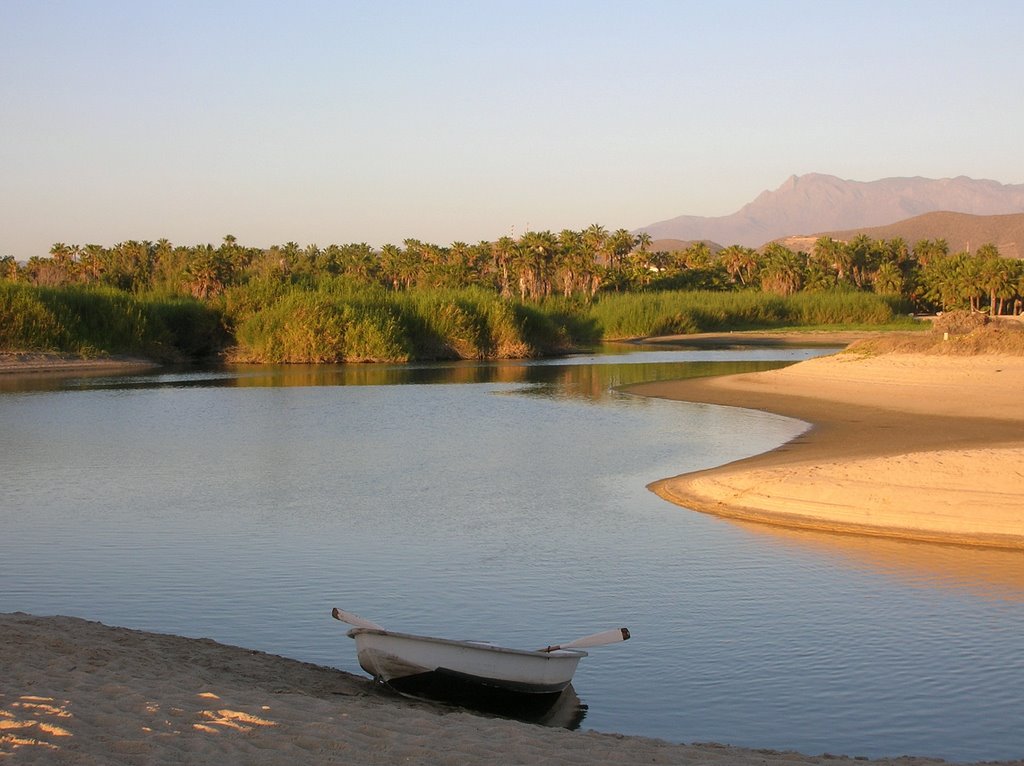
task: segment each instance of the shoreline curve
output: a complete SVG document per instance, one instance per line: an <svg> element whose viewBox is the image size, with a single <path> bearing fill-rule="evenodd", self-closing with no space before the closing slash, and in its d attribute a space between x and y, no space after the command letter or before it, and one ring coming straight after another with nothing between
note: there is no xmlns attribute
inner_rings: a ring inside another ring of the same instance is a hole
<svg viewBox="0 0 1024 766"><path fill-rule="evenodd" d="M1024 357L993 355L958 357L916 353L895 353L872 356L850 352L816 358L777 370L718 377L642 384L629 387L629 392L668 399L762 410L811 423L811 429L774 450L720 466L653 482L649 488L664 499L689 509L726 518L798 528L977 546L1024 549L1024 397Z"/></svg>

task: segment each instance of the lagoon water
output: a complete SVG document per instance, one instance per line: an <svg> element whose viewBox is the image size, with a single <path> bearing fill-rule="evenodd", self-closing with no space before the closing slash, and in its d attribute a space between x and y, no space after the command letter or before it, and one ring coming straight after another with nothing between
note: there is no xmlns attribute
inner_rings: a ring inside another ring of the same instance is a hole
<svg viewBox="0 0 1024 766"><path fill-rule="evenodd" d="M683 741L716 741L753 747L877 756L909 753L964 760L1024 757L1024 554L793 532L720 520L667 504L644 488L653 480L771 449L804 431L806 424L761 412L645 399L615 390L624 383L774 367L822 352L809 350L691 351L629 349L567 359L526 362L223 369L114 377L0 379L0 611L73 615L121 626L214 639L360 673L345 627L329 618L335 604L401 631L535 647L626 624L634 635L630 642L591 650L573 684L587 711L581 727Z"/></svg>

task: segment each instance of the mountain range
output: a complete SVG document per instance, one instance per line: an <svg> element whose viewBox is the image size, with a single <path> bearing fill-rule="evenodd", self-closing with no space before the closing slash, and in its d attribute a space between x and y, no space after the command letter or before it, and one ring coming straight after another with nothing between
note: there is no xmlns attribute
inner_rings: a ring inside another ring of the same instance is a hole
<svg viewBox="0 0 1024 766"><path fill-rule="evenodd" d="M669 239L688 241L703 240L725 245L736 244L754 247L787 237L808 236L831 232L858 232L939 211L954 212L986 217L1024 212L1024 184L1009 185L990 180L976 180L964 176L942 179L896 177L867 182L846 180L830 175L814 173L791 177L775 190L764 192L733 214L719 217L680 216L641 227L637 232L647 232L654 240ZM938 238L942 234L929 234L917 238Z"/></svg>

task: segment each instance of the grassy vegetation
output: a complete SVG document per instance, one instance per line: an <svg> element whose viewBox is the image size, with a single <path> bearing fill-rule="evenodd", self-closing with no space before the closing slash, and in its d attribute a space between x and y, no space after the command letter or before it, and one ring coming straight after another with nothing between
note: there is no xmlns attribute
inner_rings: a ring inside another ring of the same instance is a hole
<svg viewBox="0 0 1024 766"><path fill-rule="evenodd" d="M224 337L219 313L195 300L179 297L138 297L110 288L45 288L0 281L0 350L27 350L71 352L88 356L119 353L142 354L156 359L169 360L194 357L215 351L223 345Z"/></svg>
<svg viewBox="0 0 1024 766"><path fill-rule="evenodd" d="M135 295L111 288L91 287L46 288L0 281L0 349L61 351L87 354L135 353L162 359L196 358L227 350L231 360L265 363L387 362L433 359L521 358L553 355L608 339L713 331L807 327L891 326L910 322L900 301L864 292L800 293L786 297L755 291L733 292L690 291L606 294L591 305L578 299L548 298L538 303L510 301L482 288L395 291L337 276L295 284L256 280L229 289L214 301L203 302L177 295Z"/></svg>
<svg viewBox="0 0 1024 766"><path fill-rule="evenodd" d="M391 292L378 287L356 287L341 279L320 282L313 289L294 288L281 294L261 309L238 291L229 297L230 317L235 322L237 346L231 353L233 360L255 362L327 362L408 361L414 359L467 359L536 357L564 352L577 343L596 341L597 337L580 337L568 323L562 309L546 311L541 307L503 300L491 292L479 289Z"/></svg>
<svg viewBox="0 0 1024 766"><path fill-rule="evenodd" d="M605 339L720 331L789 328L911 325L909 307L898 299L869 293L846 291L814 293L799 293L785 297L757 291L731 292L673 292L605 294L594 304L591 314Z"/></svg>

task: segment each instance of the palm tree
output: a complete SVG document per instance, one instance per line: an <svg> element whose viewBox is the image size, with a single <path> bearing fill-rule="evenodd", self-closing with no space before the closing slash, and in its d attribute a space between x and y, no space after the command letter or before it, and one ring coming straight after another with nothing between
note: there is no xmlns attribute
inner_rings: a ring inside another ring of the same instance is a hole
<svg viewBox="0 0 1024 766"><path fill-rule="evenodd" d="M186 285L192 295L197 299L204 300L217 295L224 291L230 270L230 265L220 251L209 244L193 248L188 262L185 268Z"/></svg>
<svg viewBox="0 0 1024 766"><path fill-rule="evenodd" d="M1008 261L1001 258L997 247L992 244L987 244L978 248L975 255L970 259L977 263L976 270L978 285L988 293L989 299L989 310L991 317L1002 313L1004 300L1013 297L1015 291L1014 286L1013 270Z"/></svg>
<svg viewBox="0 0 1024 766"><path fill-rule="evenodd" d="M80 250L77 245L68 245L59 242L53 244L50 249L51 263L49 284L64 284L75 281L79 270L77 261Z"/></svg>
<svg viewBox="0 0 1024 766"><path fill-rule="evenodd" d="M948 255L949 250L948 245L944 239L928 240L930 239L922 239L915 244L913 249L915 258L922 267L927 266L933 261Z"/></svg>
<svg viewBox="0 0 1024 766"><path fill-rule="evenodd" d="M551 293L555 259L558 248L558 240L550 231L536 232L531 231L523 234L519 241L519 273L520 295L524 300L528 297L535 299L543 298Z"/></svg>
<svg viewBox="0 0 1024 766"><path fill-rule="evenodd" d="M0 279L10 281L16 281L18 273L18 265L13 255L0 256Z"/></svg>
<svg viewBox="0 0 1024 766"><path fill-rule="evenodd" d="M973 276L969 273L966 253L946 254L931 258L921 271L921 279L925 298L944 311L963 307L971 295Z"/></svg>
<svg viewBox="0 0 1024 766"><path fill-rule="evenodd" d="M516 257L516 242L510 236L503 236L491 245L491 254L492 262L498 283L499 292L501 296L506 298L511 297L510 267Z"/></svg>
<svg viewBox="0 0 1024 766"><path fill-rule="evenodd" d="M879 265L878 269L875 273L873 283L875 292L884 295L900 295L903 290L904 281L903 274L899 267L893 261L886 261Z"/></svg>
<svg viewBox="0 0 1024 766"><path fill-rule="evenodd" d="M584 244L590 252L592 258L597 262L603 262L608 263L605 246L608 236L607 230L602 226L595 223L584 230L582 235Z"/></svg>
<svg viewBox="0 0 1024 766"><path fill-rule="evenodd" d="M706 241L695 241L690 243L682 253L682 257L686 268L695 269L704 269L711 266L712 258L712 252L710 247Z"/></svg>
<svg viewBox="0 0 1024 766"><path fill-rule="evenodd" d="M605 244L609 262L609 269L614 272L621 269L626 257L630 254L636 244L632 234L628 230L620 228L611 233L608 237Z"/></svg>
<svg viewBox="0 0 1024 766"><path fill-rule="evenodd" d="M330 257L325 250L322 259L337 258L337 264L341 272L364 284L371 284L376 283L380 268L381 261L368 243L352 243L340 247L332 246L326 250L331 251Z"/></svg>
<svg viewBox="0 0 1024 766"><path fill-rule="evenodd" d="M757 267L756 252L751 248L738 245L732 245L720 251L718 256L723 266L734 283L738 282L741 286L747 286L752 279Z"/></svg>
<svg viewBox="0 0 1024 766"><path fill-rule="evenodd" d="M802 259L798 254L778 243L773 242L766 246L763 256L763 263L759 272L762 288L766 291L785 296L799 291L804 281L805 268Z"/></svg>
<svg viewBox="0 0 1024 766"><path fill-rule="evenodd" d="M87 282L94 283L99 282L102 274L105 252L105 247L95 244L86 244L83 249L80 258L80 264L82 268L83 275Z"/></svg>
<svg viewBox="0 0 1024 766"><path fill-rule="evenodd" d="M594 271L596 264L587 249L582 232L565 229L558 233L559 255L556 271L556 278L561 286L561 293L567 297L588 290L590 274Z"/></svg>
<svg viewBox="0 0 1024 766"><path fill-rule="evenodd" d="M847 243L835 240L830 237L822 236L817 239L812 249L810 256L814 261L832 270L835 274L838 282L843 282L848 278L852 269L852 253Z"/></svg>
<svg viewBox="0 0 1024 766"><path fill-rule="evenodd" d="M407 251L393 244L384 244L380 251L380 266L383 280L391 284L392 289L396 291L410 288L412 281L412 268L407 255Z"/></svg>

